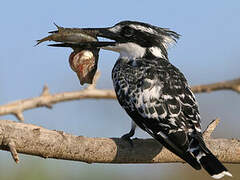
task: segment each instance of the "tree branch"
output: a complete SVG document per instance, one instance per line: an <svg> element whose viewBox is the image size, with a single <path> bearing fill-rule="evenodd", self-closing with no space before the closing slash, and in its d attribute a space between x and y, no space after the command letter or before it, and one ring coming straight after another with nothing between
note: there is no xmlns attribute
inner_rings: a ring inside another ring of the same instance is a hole
<svg viewBox="0 0 240 180"><path fill-rule="evenodd" d="M30 98L16 101L0 106L0 115L12 114L16 116L18 120L22 121L23 122L24 120L23 111L39 107L43 107L52 108L52 105L58 103L66 101L78 100L81 99L116 99L116 96L114 91L105 89L106 90L95 89L96 78L94 81L95 83L86 88L86 89L74 92L67 92L52 94L50 94L48 87L45 85L41 94L39 97ZM240 93L240 78L236 79L212 84L195 86L192 87L193 92L196 93L209 92L219 90L228 90L230 89L239 93ZM99 75L95 77L98 79Z"/></svg>
<svg viewBox="0 0 240 180"><path fill-rule="evenodd" d="M2 144L8 147L10 152L11 152L12 157L17 164L19 162L19 158L17 152L15 148L15 144L13 140L5 137L3 138L2 139Z"/></svg>
<svg viewBox="0 0 240 180"><path fill-rule="evenodd" d="M240 78L237 78L237 79L225 81L211 84L201 85L194 86L191 88L194 93L199 93L208 92L208 93L213 91L222 90L230 90L234 91L238 93L240 93Z"/></svg>
<svg viewBox="0 0 240 180"><path fill-rule="evenodd" d="M170 152L153 139L134 139L133 142L134 147L131 147L129 143L119 138L92 138L81 136L76 136L59 131L54 131L30 124L20 123L4 120L0 120L0 149L9 151L8 143L5 143L7 140L11 142L18 153L28 154L45 158L51 158L69 160L80 161L90 163L160 163L179 162L183 162L182 160ZM221 161L225 163L240 163L240 140L234 139L215 139L207 138L206 141L207 145L211 150L219 159ZM212 128L218 123L213 123ZM213 132L208 130L205 132Z"/></svg>
<svg viewBox="0 0 240 180"><path fill-rule="evenodd" d="M211 135L218 124L219 124L220 120L218 118L214 120L208 125L208 126L203 133L203 136L205 140L208 139L212 138L211 137Z"/></svg>

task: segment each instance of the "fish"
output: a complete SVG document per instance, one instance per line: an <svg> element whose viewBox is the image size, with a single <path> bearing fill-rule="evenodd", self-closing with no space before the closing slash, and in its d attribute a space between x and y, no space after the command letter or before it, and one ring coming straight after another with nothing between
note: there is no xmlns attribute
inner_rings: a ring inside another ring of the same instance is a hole
<svg viewBox="0 0 240 180"><path fill-rule="evenodd" d="M96 73L98 64L99 53L99 49L93 49L89 50L74 50L69 57L69 63L71 68L76 74L77 75L81 85L82 85L86 84L84 83L91 84L93 83L93 79Z"/></svg>
<svg viewBox="0 0 240 180"><path fill-rule="evenodd" d="M58 30L49 32L52 35L50 35L39 40L37 40L36 46L43 42L48 41L62 42L60 43L62 44L51 44L47 46L60 47L69 47L73 49L73 52L70 54L69 59L69 64L71 68L76 74L77 75L81 85L84 85L85 83L89 84L93 84L93 79L96 73L98 65L99 53L100 49L95 47L88 46L87 43L85 46L84 42L98 42L97 35L96 37L96 32L88 30L89 29L73 28L67 28L61 27L57 25L54 23Z"/></svg>
<svg viewBox="0 0 240 180"><path fill-rule="evenodd" d="M37 40L36 46L43 42L48 41L52 41L65 43L76 44L84 42L97 42L98 40L96 34L92 31L84 29L84 30L80 28L66 28L59 26L54 23L54 25L58 28L56 29L58 30L49 32L52 35L50 35L39 40Z"/></svg>

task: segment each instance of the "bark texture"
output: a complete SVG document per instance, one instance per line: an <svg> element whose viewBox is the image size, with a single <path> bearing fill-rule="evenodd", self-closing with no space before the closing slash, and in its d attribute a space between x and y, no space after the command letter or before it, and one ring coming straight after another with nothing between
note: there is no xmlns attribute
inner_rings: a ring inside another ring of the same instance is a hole
<svg viewBox="0 0 240 180"><path fill-rule="evenodd" d="M81 136L76 136L65 133L62 131L50 130L30 124L14 122L7 120L0 120L0 149L10 151L15 161L18 162L19 160L17 153L20 153L38 156L45 158L50 158L79 161L89 163L160 163L179 162L183 162L182 160L170 152L153 139L134 139L133 142L134 147L131 147L130 144L119 138L92 138ZM240 163L240 140L236 139L214 139L210 138L210 134L216 126L218 122L214 121L213 122L206 131L205 138L207 145L210 149L219 159L221 161L225 163Z"/></svg>

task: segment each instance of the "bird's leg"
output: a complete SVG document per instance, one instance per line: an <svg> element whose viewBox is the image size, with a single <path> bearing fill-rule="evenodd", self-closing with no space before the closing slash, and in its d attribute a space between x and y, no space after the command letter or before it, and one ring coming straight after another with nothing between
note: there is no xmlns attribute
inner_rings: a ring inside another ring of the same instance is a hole
<svg viewBox="0 0 240 180"><path fill-rule="evenodd" d="M123 135L121 138L126 141L129 142L132 147L133 147L133 142L131 138L135 133L136 125L132 120L131 129L129 132L129 133Z"/></svg>

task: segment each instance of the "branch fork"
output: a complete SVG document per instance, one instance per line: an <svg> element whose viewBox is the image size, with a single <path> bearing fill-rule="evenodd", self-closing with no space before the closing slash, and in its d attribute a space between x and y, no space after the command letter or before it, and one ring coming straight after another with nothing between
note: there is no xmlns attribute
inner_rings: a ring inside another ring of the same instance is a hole
<svg viewBox="0 0 240 180"><path fill-rule="evenodd" d="M151 163L178 162L183 162L180 158L167 150L153 139L134 139L134 148L130 147L124 140L117 138L91 138L80 136L76 136L60 131L53 131L37 126L31 124L19 123L5 120L0 120L0 149L10 151L13 159L17 164L19 161L18 152L20 153L38 156L46 158L50 158L80 161L90 163ZM50 93L48 87L45 85L40 96L32 98L17 101L4 105L0 106L0 115L11 114L15 115L21 123L24 121L23 111L38 107L43 107L52 108L52 105L61 102L74 100L91 98L94 99L117 99L114 90L102 90L96 89L96 83L101 73L97 72L95 78L94 76L93 84L82 90L74 92L68 92L53 94ZM227 163L240 163L240 141L237 139L212 139L211 135L219 122L219 119L212 121L202 135L206 141L207 145L214 154L218 157L220 161ZM240 78L234 80L192 87L193 92L197 93L228 89L233 90L240 93Z"/></svg>
<svg viewBox="0 0 240 180"><path fill-rule="evenodd" d="M21 100L13 102L0 106L0 115L12 114L16 116L16 118L21 122L25 121L24 120L23 111L39 107L46 107L50 109L52 108L54 104L66 101L78 100L83 99L116 99L116 95L114 91L115 90L104 90L96 89L96 83L100 75L100 72L97 72L93 80L93 84L89 86L82 90L74 92L65 92L61 93L53 94L50 93L48 88L47 85L44 86L41 95L37 97L26 99ZM240 93L240 78L232 80L217 83L204 85L194 86L191 88L194 93L211 92L211 91L222 90L232 90L236 92Z"/></svg>

